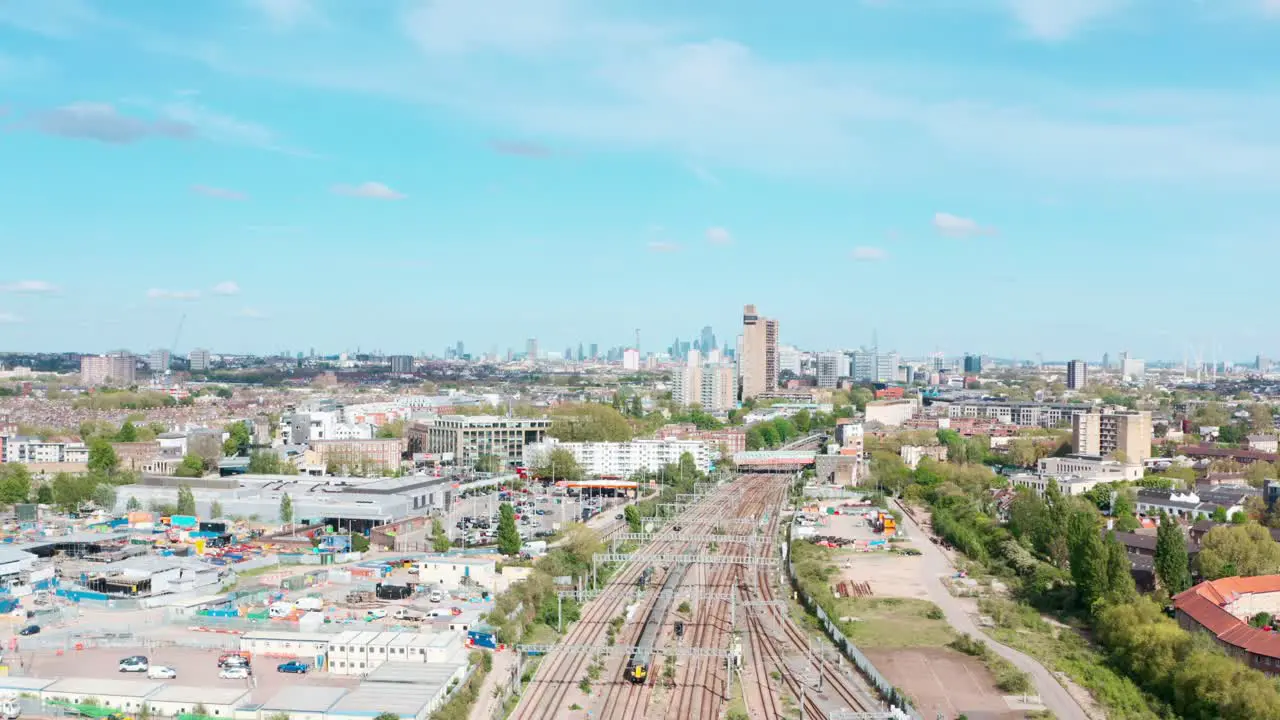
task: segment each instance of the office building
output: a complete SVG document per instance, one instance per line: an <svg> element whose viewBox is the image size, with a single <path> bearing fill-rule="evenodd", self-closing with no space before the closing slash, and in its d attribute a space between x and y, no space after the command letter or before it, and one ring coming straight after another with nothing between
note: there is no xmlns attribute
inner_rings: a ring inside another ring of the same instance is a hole
<svg viewBox="0 0 1280 720"><path fill-rule="evenodd" d="M802 374L803 362L803 354L797 347L784 345L779 347L778 354L778 366L780 374L784 372L788 371L793 375L798 377Z"/></svg>
<svg viewBox="0 0 1280 720"><path fill-rule="evenodd" d="M406 432L411 453L451 454L455 464L461 467L474 467L482 455L496 455L507 468L523 459L526 445L544 441L550 422L547 418L526 419L491 416L444 416L415 421Z"/></svg>
<svg viewBox="0 0 1280 720"><path fill-rule="evenodd" d="M710 326L704 326L701 332L700 341L700 348L704 354L709 352L717 347L715 334Z"/></svg>
<svg viewBox="0 0 1280 720"><path fill-rule="evenodd" d="M822 352L817 355L817 383L819 388L836 388L845 362L845 355L841 352Z"/></svg>
<svg viewBox="0 0 1280 720"><path fill-rule="evenodd" d="M398 374L409 374L413 372L413 357L409 355L394 355L389 358L390 362L391 372Z"/></svg>
<svg viewBox="0 0 1280 720"><path fill-rule="evenodd" d="M1072 420L1072 444L1073 452L1080 455L1107 456L1113 453L1122 454L1126 462L1139 463L1151 457L1152 424L1150 411L1099 411L1076 414Z"/></svg>
<svg viewBox="0 0 1280 720"><path fill-rule="evenodd" d="M886 383L897 382L900 357L897 353L883 353L873 350L860 349L851 353L851 364L850 375L855 382L873 382Z"/></svg>
<svg viewBox="0 0 1280 720"><path fill-rule="evenodd" d="M982 371L982 356L966 354L963 361L963 370L966 375L979 375Z"/></svg>
<svg viewBox="0 0 1280 720"><path fill-rule="evenodd" d="M150 352L148 359L148 366L153 374L162 374L169 371L171 362L171 355L169 350L163 349L155 349Z"/></svg>
<svg viewBox="0 0 1280 720"><path fill-rule="evenodd" d="M526 347L526 358L531 361L536 361L539 356L539 351L538 340L535 338L531 338L527 340Z"/></svg>
<svg viewBox="0 0 1280 720"><path fill-rule="evenodd" d="M211 359L209 350L197 348L190 351L188 356L189 364L189 368L191 372L207 372L211 366Z"/></svg>
<svg viewBox="0 0 1280 720"><path fill-rule="evenodd" d="M590 349L590 359L595 360L599 360L599 349L597 343L591 343L589 347Z"/></svg>
<svg viewBox="0 0 1280 720"><path fill-rule="evenodd" d="M1067 389L1072 390L1081 390L1088 384L1088 374L1087 365L1085 361L1077 359L1069 362L1067 369Z"/></svg>
<svg viewBox="0 0 1280 720"><path fill-rule="evenodd" d="M778 321L759 316L754 305L744 305L743 322L742 350L739 360L740 391L743 400L751 399L765 392L777 391L778 367Z"/></svg>
<svg viewBox="0 0 1280 720"><path fill-rule="evenodd" d="M631 371L638 371L640 368L640 351L634 348L628 348L622 351L622 365L624 370Z"/></svg>
<svg viewBox="0 0 1280 720"><path fill-rule="evenodd" d="M1122 354L1121 369L1122 380L1127 381L1140 383L1145 381L1145 361L1140 359L1127 358L1127 354Z"/></svg>

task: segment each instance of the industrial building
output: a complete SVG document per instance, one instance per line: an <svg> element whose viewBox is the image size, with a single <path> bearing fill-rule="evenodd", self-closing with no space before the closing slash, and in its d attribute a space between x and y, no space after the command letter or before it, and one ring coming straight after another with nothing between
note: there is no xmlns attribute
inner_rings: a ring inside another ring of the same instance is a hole
<svg viewBox="0 0 1280 720"><path fill-rule="evenodd" d="M292 720L327 720L327 711L347 694L347 690L343 688L313 685L290 685L278 692L263 703L259 711L263 719L280 714Z"/></svg>
<svg viewBox="0 0 1280 720"><path fill-rule="evenodd" d="M419 582L425 585L438 585L448 588L456 588L468 582L487 588L491 588L497 575L496 562L491 558L443 557L428 557L418 562Z"/></svg>
<svg viewBox="0 0 1280 720"><path fill-rule="evenodd" d="M244 686L222 685L213 687L201 686L171 685L167 684L144 699L152 716L176 717L182 714L193 714L197 707L202 707L207 716L235 718L236 709L250 704L250 693Z"/></svg>
<svg viewBox="0 0 1280 720"><path fill-rule="evenodd" d="M451 632L437 633L418 633L351 630L328 636L327 661L328 671L337 675L365 675L387 663L408 664L427 664L463 662L463 647L460 633Z"/></svg>

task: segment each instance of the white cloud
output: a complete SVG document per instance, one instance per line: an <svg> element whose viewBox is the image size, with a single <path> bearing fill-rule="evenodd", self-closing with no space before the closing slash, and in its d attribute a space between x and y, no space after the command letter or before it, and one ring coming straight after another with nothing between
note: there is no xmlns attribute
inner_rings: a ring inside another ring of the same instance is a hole
<svg viewBox="0 0 1280 720"><path fill-rule="evenodd" d="M8 312L0 311L0 324L16 324L24 322L23 318L15 314Z"/></svg>
<svg viewBox="0 0 1280 720"><path fill-rule="evenodd" d="M401 200L407 196L392 189L383 183L375 182L365 182L358 185L347 185L343 184L334 186L333 192L340 195L365 198L387 200Z"/></svg>
<svg viewBox="0 0 1280 720"><path fill-rule="evenodd" d="M238 316L243 318L252 319L264 319L268 317L268 315L260 310L254 308L246 307L241 310Z"/></svg>
<svg viewBox="0 0 1280 720"><path fill-rule="evenodd" d="M1010 10L1025 32L1035 39L1046 41L1060 41L1068 39L1090 24L1106 16L1119 12L1127 4L1127 0L1008 0Z"/></svg>
<svg viewBox="0 0 1280 720"><path fill-rule="evenodd" d="M249 5L276 26L284 28L292 27L310 19L317 17L317 10L310 0L247 0Z"/></svg>
<svg viewBox="0 0 1280 720"><path fill-rule="evenodd" d="M886 259L888 256L887 252L882 248L866 246L861 246L854 248L851 254L854 260L862 262L873 262Z"/></svg>
<svg viewBox="0 0 1280 720"><path fill-rule="evenodd" d="M129 144L148 138L188 139L196 135L196 126L177 118L150 121L120 113L112 104L95 102L76 102L61 107L34 113L29 124L36 130L45 134L69 138L89 139L111 144Z"/></svg>
<svg viewBox="0 0 1280 720"><path fill-rule="evenodd" d="M148 290L146 294L149 299L192 300L200 298L200 292L195 290L183 291L152 288Z"/></svg>
<svg viewBox="0 0 1280 720"><path fill-rule="evenodd" d="M6 284L0 284L0 292L4 292L26 294L48 294L58 292L59 288L49 282L38 280L24 280Z"/></svg>
<svg viewBox="0 0 1280 720"><path fill-rule="evenodd" d="M648 249L653 252L664 253L670 253L679 251L681 249L679 244L668 241L652 241L647 244Z"/></svg>
<svg viewBox="0 0 1280 720"><path fill-rule="evenodd" d="M217 295L229 296L238 294L242 288L234 281L224 281L219 283L212 288L212 292Z"/></svg>
<svg viewBox="0 0 1280 720"><path fill-rule="evenodd" d="M720 245L727 245L732 243L733 239L731 233L725 228L716 226L708 229L705 234L708 241L713 244Z"/></svg>
<svg viewBox="0 0 1280 720"><path fill-rule="evenodd" d="M994 233L994 228L981 226L976 220L944 212L937 212L933 219L933 225L937 231L949 237L961 238L992 234Z"/></svg>
<svg viewBox="0 0 1280 720"><path fill-rule="evenodd" d="M223 188L201 185L193 185L192 190L197 193L208 197L229 200L243 200L247 199L247 195L239 191Z"/></svg>

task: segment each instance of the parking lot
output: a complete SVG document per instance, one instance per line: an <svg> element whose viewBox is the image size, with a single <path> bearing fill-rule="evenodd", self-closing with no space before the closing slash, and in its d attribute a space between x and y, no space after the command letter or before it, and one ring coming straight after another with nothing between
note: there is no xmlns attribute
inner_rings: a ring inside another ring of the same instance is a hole
<svg viewBox="0 0 1280 720"><path fill-rule="evenodd" d="M518 527L524 530L529 540L535 539L535 533L542 532L550 536L557 524L561 526L571 522L580 521L584 504L581 498L553 495L536 486L531 493L514 493L511 502L530 500L534 503L532 512L527 513L531 520L527 523L519 522ZM482 518L492 518L497 514L502 503L498 492L461 499L448 515L447 528L451 539L461 537L465 532L456 526L463 517ZM614 508L626 502L627 498L600 498L601 515L620 512ZM496 524L491 523L488 531L496 535ZM473 538L478 531L473 529L465 533Z"/></svg>
<svg viewBox="0 0 1280 720"><path fill-rule="evenodd" d="M51 652L23 653L23 660L27 663L24 674L29 676L50 679L62 677L132 680L188 686L237 687L251 691L253 702L264 702L286 686L318 686L355 688L360 678L312 671L304 675L277 672L276 668L285 658L253 657L254 674L248 681L219 678L218 656L226 651L193 649L188 647L174 646L147 649L137 648L90 649L59 654ZM176 669L177 678L168 680L148 680L145 672L125 673L118 670L120 660L131 655L146 655L152 665L165 665ZM312 665L315 658L299 658Z"/></svg>

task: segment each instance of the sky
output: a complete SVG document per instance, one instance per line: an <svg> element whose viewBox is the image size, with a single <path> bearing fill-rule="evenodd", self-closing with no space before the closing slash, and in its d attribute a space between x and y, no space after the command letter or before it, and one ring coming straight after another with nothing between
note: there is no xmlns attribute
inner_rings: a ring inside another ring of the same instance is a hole
<svg viewBox="0 0 1280 720"><path fill-rule="evenodd" d="M473 352L520 350L531 336L545 349L629 344L640 329L642 350L658 350L711 324L723 342L736 335L745 303L780 321L781 341L817 351L878 343L911 356L934 352L1099 360L1103 352L1156 359L1280 357L1266 278L1280 257L1280 92L1280 0L705 0L695 3L666 0L0 0L0 350L49 351L207 347L217 352L310 351L440 352L460 339Z"/></svg>

